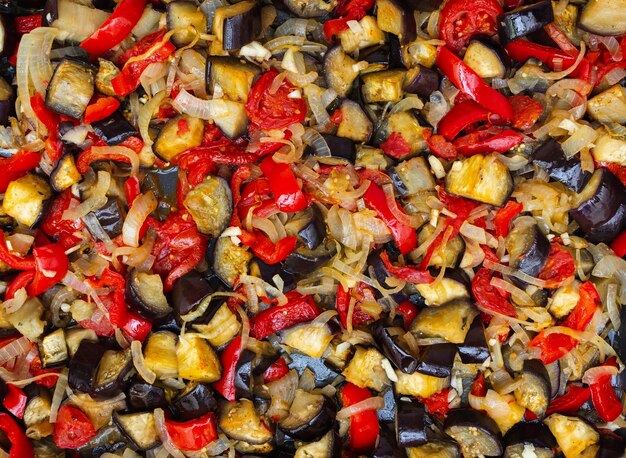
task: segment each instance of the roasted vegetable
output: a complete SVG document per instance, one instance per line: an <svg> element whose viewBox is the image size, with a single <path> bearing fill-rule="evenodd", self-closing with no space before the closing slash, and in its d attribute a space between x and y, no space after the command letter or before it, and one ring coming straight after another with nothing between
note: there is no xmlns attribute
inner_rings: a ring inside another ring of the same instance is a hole
<svg viewBox="0 0 626 458"><path fill-rule="evenodd" d="M469 409L454 409L447 415L443 430L450 436L457 441L464 457L493 456L500 456L503 451L501 440L501 436L497 425L491 418L477 411Z"/></svg>
<svg viewBox="0 0 626 458"><path fill-rule="evenodd" d="M50 198L52 194L48 183L42 178L36 175L28 174L10 182L4 196L2 206L2 210L8 215L12 217L19 223L29 227L35 226L40 219L45 208L46 200Z"/></svg>
<svg viewBox="0 0 626 458"><path fill-rule="evenodd" d="M130 272L128 281L126 283L125 299L129 305L136 307L139 312L149 318L154 319L163 318L169 314L172 310L163 292L163 284L160 276L155 274L149 274L145 272L141 272L135 269Z"/></svg>
<svg viewBox="0 0 626 458"><path fill-rule="evenodd" d="M46 104L49 108L58 113L76 119L81 118L94 93L94 69L83 62L68 59L64 59L57 67L48 86L46 94Z"/></svg>
<svg viewBox="0 0 626 458"><path fill-rule="evenodd" d="M132 443L138 450L148 450L155 447L160 444L160 440L155 421L153 412L143 412L127 414L120 414L116 412L113 415L113 420L120 430Z"/></svg>
<svg viewBox="0 0 626 458"><path fill-rule="evenodd" d="M446 176L445 187L447 192L488 204L499 206L504 204L512 191L513 183L509 172L505 165L493 154L487 156L475 155L462 161L454 162L450 171Z"/></svg>
<svg viewBox="0 0 626 458"><path fill-rule="evenodd" d="M200 119L185 115L181 115L168 121L163 127L154 142L153 149L156 154L166 161L170 161L179 154L192 147L199 146L201 143L204 130L204 122Z"/></svg>
<svg viewBox="0 0 626 458"><path fill-rule="evenodd" d="M215 12L213 23L213 32L222 44L223 49L227 51L239 49L246 44L254 40L261 31L260 7L256 2L248 0L231 5L219 7Z"/></svg>
<svg viewBox="0 0 626 458"><path fill-rule="evenodd" d="M184 201L184 205L190 213L197 225L200 232L213 237L218 237L227 226L232 214L232 198L230 189L227 182L223 178L215 176L207 176L204 180L188 193Z"/></svg>
<svg viewBox="0 0 626 458"><path fill-rule="evenodd" d="M304 440L313 440L323 435L333 426L336 409L332 402L327 398L320 394L314 394L298 389L296 392L294 400L289 411L289 415L278 423L278 427L286 434L297 439Z"/></svg>
<svg viewBox="0 0 626 458"><path fill-rule="evenodd" d="M552 7L550 0L544 0L534 4L520 7L498 16L498 27L500 38L503 43L528 35L540 29L547 24L553 21L554 17Z"/></svg>

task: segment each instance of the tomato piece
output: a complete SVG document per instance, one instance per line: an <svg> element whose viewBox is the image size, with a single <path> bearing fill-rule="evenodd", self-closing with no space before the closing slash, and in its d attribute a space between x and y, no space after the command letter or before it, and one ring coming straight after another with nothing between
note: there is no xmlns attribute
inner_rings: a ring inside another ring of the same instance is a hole
<svg viewBox="0 0 626 458"><path fill-rule="evenodd" d="M77 408L68 405L64 405L58 410L57 419L54 425L54 432L53 436L55 444L60 448L74 449L83 445L95 436L96 432L94 426L89 419L86 414Z"/></svg>
<svg viewBox="0 0 626 458"><path fill-rule="evenodd" d="M391 157L398 159L411 154L411 149L409 144L402 135L396 132L392 132L389 136L384 142L380 144L381 149L383 149L384 153Z"/></svg>
<svg viewBox="0 0 626 458"><path fill-rule="evenodd" d="M174 445L179 449L193 451L199 450L206 446L218 437L215 415L212 411L201 417L184 422L176 422L166 417L165 426L170 437Z"/></svg>
<svg viewBox="0 0 626 458"><path fill-rule="evenodd" d="M504 298L495 287L490 284L492 277L491 272L486 268L481 268L476 274L472 280L472 290L475 300L480 304L483 309L490 310L502 314L513 317L517 316L514 308L509 301Z"/></svg>
<svg viewBox="0 0 626 458"><path fill-rule="evenodd" d="M448 398L451 389L452 388L448 387L439 392L434 394L429 397L422 400L427 409L430 414L435 416L441 420L445 417L450 409Z"/></svg>
<svg viewBox="0 0 626 458"><path fill-rule="evenodd" d="M557 288L569 280L575 273L575 264L574 259L570 252L566 250L556 243L552 243L548 259L538 277L546 282L546 288L552 289Z"/></svg>
<svg viewBox="0 0 626 458"><path fill-rule="evenodd" d="M355 301L352 316L352 327L357 326L374 320L374 318L366 312L361 309L360 304L365 298L367 294L371 300L373 297L373 291L365 283L359 283L358 287L350 289L346 291L340 283L338 286L338 290L336 296L336 308L340 318L341 323L344 328L347 328L347 324L350 300L354 297Z"/></svg>
<svg viewBox="0 0 626 458"><path fill-rule="evenodd" d="M495 233L496 237L506 237L509 231L509 226L514 217L520 213L523 209L523 204L517 202L510 199L505 206L499 209L496 213L494 220L495 229ZM497 260L494 262L498 262Z"/></svg>
<svg viewBox="0 0 626 458"><path fill-rule="evenodd" d="M274 80L278 75L277 71L272 70L263 74L252 87L249 93L246 105L246 111L250 120L253 125L263 129L280 129L285 128L295 123L300 123L304 121L306 116L307 110L306 102L302 97L298 98L290 98L289 96L296 88L288 81L282 81L280 85L275 92L271 91Z"/></svg>
<svg viewBox="0 0 626 458"><path fill-rule="evenodd" d="M546 334L543 330L530 342L529 347L535 347L541 349L541 359L544 364L549 364L559 359L574 349L578 342L578 340L568 335L557 333Z"/></svg>
<svg viewBox="0 0 626 458"><path fill-rule="evenodd" d="M508 98L513 108L513 127L520 130L526 130L533 126L542 114L543 112L543 106L538 102L525 95L515 95Z"/></svg>
<svg viewBox="0 0 626 458"><path fill-rule="evenodd" d="M576 306L568 316L564 322L563 325L570 328L581 331L587 327L591 321L596 310L601 307L601 302L600 297L593 283L588 280L579 287L579 299Z"/></svg>
<svg viewBox="0 0 626 458"><path fill-rule="evenodd" d="M453 51L458 52L476 35L483 35L492 36L496 34L497 30L497 16L503 12L501 5L497 0L477 0L473 1L465 0L450 0L445 5L441 11L439 23L439 35Z"/></svg>

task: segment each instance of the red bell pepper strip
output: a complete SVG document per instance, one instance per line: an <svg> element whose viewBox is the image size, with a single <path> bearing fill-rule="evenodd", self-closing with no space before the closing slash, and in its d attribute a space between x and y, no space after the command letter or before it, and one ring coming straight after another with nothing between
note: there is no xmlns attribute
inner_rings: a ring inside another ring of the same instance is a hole
<svg viewBox="0 0 626 458"><path fill-rule="evenodd" d="M96 121L102 120L113 114L120 106L120 101L114 97L100 97L93 103L87 106L83 119L85 124L90 124Z"/></svg>
<svg viewBox="0 0 626 458"><path fill-rule="evenodd" d="M260 166L263 173L268 179L270 187L273 193L278 207L281 211L290 213L304 210L308 204L306 199L289 164L275 162L272 157L268 156L261 162Z"/></svg>
<svg viewBox="0 0 626 458"><path fill-rule="evenodd" d="M289 368L283 357L281 357L268 367L263 374L263 382L266 384L281 379L289 373Z"/></svg>
<svg viewBox="0 0 626 458"><path fill-rule="evenodd" d="M312 297L308 295L302 295L294 291L287 293L288 302L281 306L277 305L260 312L252 318L250 333L255 338L260 340L279 331L293 326L300 323L310 321L316 317L320 312L318 308L315 304Z"/></svg>
<svg viewBox="0 0 626 458"><path fill-rule="evenodd" d="M16 386L11 384L6 384L6 394L3 401L3 405L6 409L6 410L12 414L17 418L22 419L25 411L28 400L28 398L24 391L20 388Z"/></svg>
<svg viewBox="0 0 626 458"><path fill-rule="evenodd" d="M534 337L528 347L535 348L539 348L541 351L541 359L544 364L549 364L559 359L572 350L577 345L578 340L568 335L557 333L546 334L545 331L542 331Z"/></svg>
<svg viewBox="0 0 626 458"><path fill-rule="evenodd" d="M164 40L165 36L165 31L159 31L144 37L136 46L130 49L132 57L127 61L119 74L111 80L112 86L116 94L121 97L125 97L136 89L140 83L139 79L146 68L151 64L165 61L177 48L168 40ZM142 49L146 48L145 52L135 55L133 51L136 48Z"/></svg>
<svg viewBox="0 0 626 458"><path fill-rule="evenodd" d="M79 201L73 195L70 188L68 188L56 198L49 209L48 213L41 227L44 233L51 237L57 237L60 244L66 249L76 244L83 237L79 234L84 228L84 224L81 219L69 220L65 220L62 216L65 211L73 205L78 205Z"/></svg>
<svg viewBox="0 0 626 458"><path fill-rule="evenodd" d="M152 328L152 323L132 310L128 310L126 314L126 318L121 327L125 334L133 340L138 340L142 342L147 338Z"/></svg>
<svg viewBox="0 0 626 458"><path fill-rule="evenodd" d="M388 272L396 278L415 284L433 283L434 278L427 270L423 270L412 266L405 266L401 267L392 265L386 251L382 251L380 256Z"/></svg>
<svg viewBox="0 0 626 458"><path fill-rule="evenodd" d="M572 44L565 34L558 28L554 22L548 23L544 28L548 35L557 45L561 50L571 56L576 57L579 52L578 48Z"/></svg>
<svg viewBox="0 0 626 458"><path fill-rule="evenodd" d="M543 112L543 107L540 103L525 95L515 95L508 97L513 109L514 117L512 126L517 129L522 130L526 130L533 126L542 114Z"/></svg>
<svg viewBox="0 0 626 458"><path fill-rule="evenodd" d="M218 436L215 415L212 411L201 417L191 420L183 422L177 422L166 417L165 422L165 427L173 444L177 449L187 451L196 451L202 449L215 440Z"/></svg>
<svg viewBox="0 0 626 458"><path fill-rule="evenodd" d="M369 322L373 321L374 317L363 311L360 306L360 302L364 299L364 295L367 289L369 289L368 293L373 297L373 293L368 286L361 282L358 287L345 290L340 282L336 296L336 307L342 326L347 329L348 323L349 306L352 297L354 297L356 302L353 308L352 318L351 323L353 327Z"/></svg>
<svg viewBox="0 0 626 458"><path fill-rule="evenodd" d="M601 302L600 297L593 283L589 281L585 281L579 288L579 299L575 307L563 323L564 326L580 331L584 330L590 323L596 310L601 307Z"/></svg>
<svg viewBox="0 0 626 458"><path fill-rule="evenodd" d="M336 19L332 19L325 22L323 26L324 33L328 41L332 42L334 36L349 28L348 27L347 22L351 20L360 21L374 5L374 0L341 0L338 4L334 11L335 15L340 16Z"/></svg>
<svg viewBox="0 0 626 458"><path fill-rule="evenodd" d="M502 314L513 317L517 316L515 309L508 300L503 297L495 287L490 284L492 277L491 272L486 268L481 268L476 274L472 280L472 291L475 299L485 312L493 311Z"/></svg>
<svg viewBox="0 0 626 458"><path fill-rule="evenodd" d="M293 236L287 236L279 240L274 244L269 238L259 231L249 232L242 230L242 234L238 237L244 245L249 246L257 257L266 263L271 265L276 264L286 259L295 249L297 242L297 238Z"/></svg>
<svg viewBox="0 0 626 458"><path fill-rule="evenodd" d="M366 206L376 212L378 217L388 226L399 249L402 254L406 254L415 248L417 244L417 236L414 228L399 221L392 212L388 205L385 193L380 186L372 182L367 189L363 196Z"/></svg>
<svg viewBox="0 0 626 458"><path fill-rule="evenodd" d="M448 387L439 392L434 394L429 397L422 400L427 409L430 414L435 416L441 420L445 418L450 409L448 398L450 392L452 388Z"/></svg>
<svg viewBox="0 0 626 458"><path fill-rule="evenodd" d="M481 154L493 152L505 153L516 146L522 143L524 138L521 134L516 131L510 129L506 129L494 134L490 134L484 130L473 132L465 136L456 139L453 144L458 152L465 156L470 156L476 154Z"/></svg>
<svg viewBox="0 0 626 458"><path fill-rule="evenodd" d="M23 257L10 253L5 238L4 233L0 230L0 260L5 264L14 269L21 270L31 270L35 269L35 261L34 257L30 255Z"/></svg>
<svg viewBox="0 0 626 458"><path fill-rule="evenodd" d="M179 165L185 169L193 169L198 161L208 160L216 164L242 165L254 163L260 159L258 155L244 152L240 147L235 145L229 141L223 141L209 146L204 146L191 148L180 154L175 160Z"/></svg>
<svg viewBox="0 0 626 458"><path fill-rule="evenodd" d="M622 404L615 391L612 385L611 380L614 373L607 369L607 372L594 374L591 380L587 380L586 373L583 377L583 382L588 382L592 401L598 415L606 422L610 422L616 419L622 412ZM611 358L600 366L609 369L611 367L615 368L616 364L615 359Z"/></svg>
<svg viewBox="0 0 626 458"><path fill-rule="evenodd" d="M358 452L367 452L373 449L377 440L380 428L377 415L376 410L365 410L350 416L349 439L349 448ZM361 388L351 383L346 383L342 389L340 394L342 405L347 407L372 397L370 391L366 388Z"/></svg>
<svg viewBox="0 0 626 458"><path fill-rule="evenodd" d="M126 163L130 164L131 161L130 158L123 154L114 154L107 152L94 152L91 147L90 147L79 154L76 164L78 170L81 174L85 174L92 163L101 160L107 160Z"/></svg>
<svg viewBox="0 0 626 458"><path fill-rule="evenodd" d="M441 119L437 125L437 129L438 133L448 140L452 140L462 131L475 123L479 122L488 121L490 117L490 112L485 108L472 100L467 100L455 104L447 114Z"/></svg>
<svg viewBox="0 0 626 458"><path fill-rule="evenodd" d="M34 450L32 445L19 424L7 413L0 413L0 429L6 436L11 445L9 453L9 458L34 458Z"/></svg>
<svg viewBox="0 0 626 458"><path fill-rule="evenodd" d="M13 281L9 284L5 293L5 300L9 300L15 297L18 290L25 288L31 283L35 275L35 270L29 270L20 273L15 277Z"/></svg>
<svg viewBox="0 0 626 458"><path fill-rule="evenodd" d="M38 153L30 151L20 150L13 156L6 158L0 158L0 168L3 172L0 176L0 194L6 191L10 182L22 177L29 171L37 167L41 159L41 155Z"/></svg>
<svg viewBox="0 0 626 458"><path fill-rule="evenodd" d="M48 137L45 142L45 150L50 160L54 162L60 158L63 151L63 147L58 134L58 126L60 119L59 115L49 109L45 104L43 97L39 93L35 93L30 99L31 106L36 116L44 125L48 131Z"/></svg>
<svg viewBox="0 0 626 458"><path fill-rule="evenodd" d="M400 133L396 132L392 132L389 136L384 142L380 144L380 147L383 151L387 155L396 159L400 159L410 154L411 154L411 149L409 144Z"/></svg>
<svg viewBox="0 0 626 458"><path fill-rule="evenodd" d="M495 232L495 237L506 237L509 231L510 222L523 210L523 204L520 203L513 200L509 200L504 207L500 208L496 213L494 220Z"/></svg>
<svg viewBox="0 0 626 458"><path fill-rule="evenodd" d="M619 234L611 244L612 249L618 257L622 257L626 256L626 229Z"/></svg>
<svg viewBox="0 0 626 458"><path fill-rule="evenodd" d="M545 281L545 288L553 289L557 288L568 281L575 273L575 262L573 257L570 252L561 247L558 243L552 243L548 259L542 270L538 275L538 278Z"/></svg>
<svg viewBox="0 0 626 458"><path fill-rule="evenodd" d="M123 41L130 33L141 17L147 0L122 0L109 17L96 31L83 41L80 45L87 52L94 56L100 56Z"/></svg>
<svg viewBox="0 0 626 458"><path fill-rule="evenodd" d="M27 291L30 296L36 296L44 292L61 281L67 273L69 266L69 261L64 248L58 244L50 244L43 246L34 248L33 252L36 268L35 275L31 284L27 287Z"/></svg>
<svg viewBox="0 0 626 458"><path fill-rule="evenodd" d="M418 308L414 304L409 301L404 301L396 307L396 314L397 314L403 317L405 327L407 330L418 313Z"/></svg>
<svg viewBox="0 0 626 458"><path fill-rule="evenodd" d="M136 176L129 177L125 182L124 185L125 196L127 204L130 207L134 201L141 193L139 178Z"/></svg>
<svg viewBox="0 0 626 458"><path fill-rule="evenodd" d="M482 397L486 396L488 390L485 377L483 373L479 373L475 380L473 381L470 389L470 393L475 396Z"/></svg>
<svg viewBox="0 0 626 458"><path fill-rule="evenodd" d="M36 14L32 15L20 16L15 17L15 21L16 31L19 34L26 34L37 28L42 27L42 14Z"/></svg>
<svg viewBox="0 0 626 458"><path fill-rule="evenodd" d="M586 387L574 385L569 385L567 392L551 401L546 412L546 416L555 413L560 413L570 415L574 414L590 399L591 395L590 389Z"/></svg>
<svg viewBox="0 0 626 458"><path fill-rule="evenodd" d="M567 69L575 63L576 57L568 54L556 48L539 44L522 39L516 39L505 45L506 52L515 60L519 62L524 62L532 57L539 59L553 71L556 65L562 66L562 69Z"/></svg>
<svg viewBox="0 0 626 458"><path fill-rule="evenodd" d="M221 363L223 370L221 379L213 384L214 388L227 400L233 402L236 400L236 392L234 384L234 380L236 371L236 367L241 354L241 336L238 336L229 343L220 356Z"/></svg>
<svg viewBox="0 0 626 458"><path fill-rule="evenodd" d="M59 409L54 427L53 439L56 445L60 448L75 449L85 444L96 435L95 427L84 412L77 408L66 404Z"/></svg>
<svg viewBox="0 0 626 458"><path fill-rule="evenodd" d="M424 132L424 137L428 145L429 149L434 155L443 159L454 159L458 157L458 152L455 146L452 142L447 141L442 135L432 135L432 133L429 129Z"/></svg>
<svg viewBox="0 0 626 458"><path fill-rule="evenodd" d="M439 47L437 51L436 64L448 79L458 88L464 93L491 112L500 116L504 123L510 123L513 119L513 110L510 103L506 97L496 90L484 82L482 78L460 59L447 47Z"/></svg>

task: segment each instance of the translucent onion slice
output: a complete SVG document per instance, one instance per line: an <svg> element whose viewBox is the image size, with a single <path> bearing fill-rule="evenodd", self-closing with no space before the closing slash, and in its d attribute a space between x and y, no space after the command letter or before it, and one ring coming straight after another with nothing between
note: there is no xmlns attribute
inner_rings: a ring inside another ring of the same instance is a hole
<svg viewBox="0 0 626 458"><path fill-rule="evenodd" d="M152 191L148 191L135 199L124 221L122 229L122 239L125 244L134 247L139 247L140 230L147 217L151 213L157 208L158 202Z"/></svg>

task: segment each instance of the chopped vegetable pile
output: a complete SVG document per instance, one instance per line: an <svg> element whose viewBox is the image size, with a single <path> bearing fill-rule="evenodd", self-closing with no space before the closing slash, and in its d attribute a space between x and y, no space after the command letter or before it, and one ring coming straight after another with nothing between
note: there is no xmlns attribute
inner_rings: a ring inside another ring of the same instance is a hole
<svg viewBox="0 0 626 458"><path fill-rule="evenodd" d="M626 268L626 0L446 0L150 0L4 0L0 10L0 457L134 457L469 458L623 457L625 448Z"/></svg>

